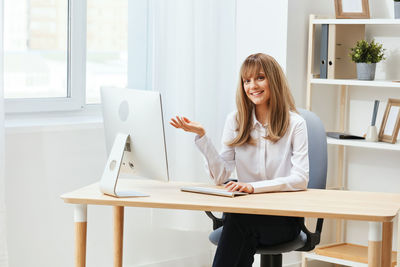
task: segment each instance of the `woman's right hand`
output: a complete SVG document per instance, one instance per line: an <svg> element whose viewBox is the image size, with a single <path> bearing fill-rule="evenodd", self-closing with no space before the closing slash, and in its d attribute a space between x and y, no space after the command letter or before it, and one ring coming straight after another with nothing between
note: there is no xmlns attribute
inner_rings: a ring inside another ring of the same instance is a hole
<svg viewBox="0 0 400 267"><path fill-rule="evenodd" d="M176 116L176 118L171 118L170 124L174 127L178 129L183 129L184 131L191 132L197 134L201 137L205 135L205 130L201 124L197 122L191 121L188 118L184 117L180 117Z"/></svg>

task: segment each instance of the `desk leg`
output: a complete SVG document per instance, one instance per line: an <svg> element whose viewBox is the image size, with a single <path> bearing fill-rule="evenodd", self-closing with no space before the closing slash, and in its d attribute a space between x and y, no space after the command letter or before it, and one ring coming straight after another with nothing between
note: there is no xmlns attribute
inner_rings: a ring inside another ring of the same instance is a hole
<svg viewBox="0 0 400 267"><path fill-rule="evenodd" d="M400 214L398 213L395 220L397 221L397 263L396 267L400 267Z"/></svg>
<svg viewBox="0 0 400 267"><path fill-rule="evenodd" d="M122 267L123 251L123 236L124 214L124 207L122 206L114 206L114 259L114 267Z"/></svg>
<svg viewBox="0 0 400 267"><path fill-rule="evenodd" d="M302 262L301 267L307 267L307 259L305 255L305 252L300 253L302 254Z"/></svg>
<svg viewBox="0 0 400 267"><path fill-rule="evenodd" d="M385 222L383 223L382 242L382 257L381 266L384 267L390 267L391 265L392 244L393 230L393 222Z"/></svg>
<svg viewBox="0 0 400 267"><path fill-rule="evenodd" d="M86 244L87 222L87 205L81 204L76 204L75 207L74 211L75 231L75 266L78 267L85 267L86 259Z"/></svg>
<svg viewBox="0 0 400 267"><path fill-rule="evenodd" d="M369 225L369 229L368 250L368 267L381 267L381 262L382 240L382 223L378 222L370 222Z"/></svg>

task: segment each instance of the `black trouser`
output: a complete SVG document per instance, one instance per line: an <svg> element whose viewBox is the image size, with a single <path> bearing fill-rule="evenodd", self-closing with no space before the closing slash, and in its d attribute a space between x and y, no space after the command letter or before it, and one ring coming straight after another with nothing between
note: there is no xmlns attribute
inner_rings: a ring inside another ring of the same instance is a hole
<svg viewBox="0 0 400 267"><path fill-rule="evenodd" d="M274 245L290 241L297 237L301 229L299 218L293 217L258 215L238 214L228 213L225 215L222 233L218 245L216 253L214 258L213 267L251 267L254 260L254 255L259 245Z"/></svg>

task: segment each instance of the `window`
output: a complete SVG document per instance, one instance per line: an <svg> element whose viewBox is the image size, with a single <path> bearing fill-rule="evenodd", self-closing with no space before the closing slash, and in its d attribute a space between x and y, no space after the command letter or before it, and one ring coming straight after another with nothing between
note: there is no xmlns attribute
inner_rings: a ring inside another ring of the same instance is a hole
<svg viewBox="0 0 400 267"><path fill-rule="evenodd" d="M100 86L127 87L128 81L128 67L141 77L149 78L138 70L147 69L147 44L147 19L149 0L135 1L119 0L4 0L4 59L4 73L5 108L7 113L78 110L82 109L88 104L95 104L100 103ZM136 41L130 51L130 62L128 58L128 48L132 46L132 39ZM131 43L128 47L128 37ZM131 79L131 84L136 81Z"/></svg>
<svg viewBox="0 0 400 267"><path fill-rule="evenodd" d="M4 92L5 98L32 98L55 97L67 97L67 32L68 0L62 0L51 1L47 0L4 0L4 7Z"/></svg>

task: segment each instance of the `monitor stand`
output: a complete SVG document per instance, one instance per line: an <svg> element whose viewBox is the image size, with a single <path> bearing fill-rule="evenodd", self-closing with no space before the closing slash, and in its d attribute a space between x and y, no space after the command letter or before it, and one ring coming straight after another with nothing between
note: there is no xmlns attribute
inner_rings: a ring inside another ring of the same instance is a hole
<svg viewBox="0 0 400 267"><path fill-rule="evenodd" d="M104 194L116 197L139 197L148 196L150 195L138 192L130 191L117 191L116 189L119 175L123 158L124 151L130 151L130 136L127 134L118 133L115 139L108 158L105 167L100 183L100 189Z"/></svg>

